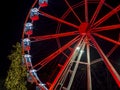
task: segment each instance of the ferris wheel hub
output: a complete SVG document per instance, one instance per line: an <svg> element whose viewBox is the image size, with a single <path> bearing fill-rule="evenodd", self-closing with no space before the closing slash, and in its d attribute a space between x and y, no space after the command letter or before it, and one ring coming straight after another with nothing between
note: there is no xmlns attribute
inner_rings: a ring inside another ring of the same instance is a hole
<svg viewBox="0 0 120 90"><path fill-rule="evenodd" d="M88 22L82 22L84 23L80 24L79 29L80 30L78 30L80 35L85 35L87 31L89 24Z"/></svg>

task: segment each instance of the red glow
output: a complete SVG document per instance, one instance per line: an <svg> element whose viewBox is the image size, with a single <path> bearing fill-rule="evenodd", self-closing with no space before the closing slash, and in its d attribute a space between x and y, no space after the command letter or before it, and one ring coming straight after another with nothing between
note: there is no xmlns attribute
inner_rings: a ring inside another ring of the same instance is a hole
<svg viewBox="0 0 120 90"><path fill-rule="evenodd" d="M26 46L24 50L27 51L31 50L30 49L30 46Z"/></svg>
<svg viewBox="0 0 120 90"><path fill-rule="evenodd" d="M86 34L86 30L88 27L88 23L85 22L81 24L79 28L79 33L83 35Z"/></svg>
<svg viewBox="0 0 120 90"><path fill-rule="evenodd" d="M30 16L31 20L35 21L39 20L39 16L36 15L31 17Z"/></svg>
<svg viewBox="0 0 120 90"><path fill-rule="evenodd" d="M48 3L44 1L45 2L38 5L41 7L47 7L48 5Z"/></svg>
<svg viewBox="0 0 120 90"><path fill-rule="evenodd" d="M31 30L29 30L24 33L27 35L32 35L33 33L33 31Z"/></svg>

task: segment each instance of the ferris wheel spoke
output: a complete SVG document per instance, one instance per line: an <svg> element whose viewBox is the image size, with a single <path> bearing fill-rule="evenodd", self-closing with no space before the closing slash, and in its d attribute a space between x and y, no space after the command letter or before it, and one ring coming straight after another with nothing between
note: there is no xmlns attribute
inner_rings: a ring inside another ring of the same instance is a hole
<svg viewBox="0 0 120 90"><path fill-rule="evenodd" d="M117 41L112 39L99 34L95 33L94 34L94 35L100 38L110 42L115 44L120 45L120 41Z"/></svg>
<svg viewBox="0 0 120 90"><path fill-rule="evenodd" d="M87 90L91 90L92 86L91 74L91 70L90 67L91 69L90 62L90 47L88 41L86 46L87 50Z"/></svg>
<svg viewBox="0 0 120 90"><path fill-rule="evenodd" d="M111 57L110 56L119 46L120 45L115 45L106 55L107 57ZM91 65L99 62L102 61L102 58L97 58L99 59L96 59L92 61L91 60Z"/></svg>
<svg viewBox="0 0 120 90"><path fill-rule="evenodd" d="M111 57L110 56L119 46L120 45L115 45L106 55L107 57ZM92 61L91 64L91 65L99 62L102 61L102 58L98 58L98 59Z"/></svg>
<svg viewBox="0 0 120 90"><path fill-rule="evenodd" d="M120 12L120 5L118 5L118 6L107 14L99 20L92 25L95 27L97 27L98 26L109 18L113 15L117 13L119 10Z"/></svg>
<svg viewBox="0 0 120 90"><path fill-rule="evenodd" d="M54 20L62 23L75 28L78 29L79 29L79 26L76 25L66 21L62 19L56 17L52 15L46 13L42 11L39 11L41 14L42 15L46 17Z"/></svg>
<svg viewBox="0 0 120 90"><path fill-rule="evenodd" d="M66 12L62 15L61 19L65 19L63 18L67 17L67 15L72 11L69 7ZM84 4L84 2L82 1L70 7L73 9L78 7ZM80 19L80 21L81 21L81 20Z"/></svg>
<svg viewBox="0 0 120 90"><path fill-rule="evenodd" d="M108 57L120 46L116 44L107 54L107 58ZM120 41L120 35L119 33L118 41Z"/></svg>
<svg viewBox="0 0 120 90"><path fill-rule="evenodd" d="M93 27L92 32L96 32L108 30L120 29L120 24L117 24L115 25L106 26L94 28Z"/></svg>
<svg viewBox="0 0 120 90"><path fill-rule="evenodd" d="M88 36L92 39L91 40L96 48L96 49L103 60L106 66L113 77L116 82L119 88L120 86L120 76L113 66L105 55L100 47L97 43L95 39L90 35Z"/></svg>
<svg viewBox="0 0 120 90"><path fill-rule="evenodd" d="M103 4L111 9L111 10L114 9L113 7L106 3ZM116 15L118 19L119 23L120 21L120 17L118 13L116 13Z"/></svg>
<svg viewBox="0 0 120 90"><path fill-rule="evenodd" d="M62 52L65 50L77 41L80 39L78 37L80 36L76 36L76 37L62 47L50 55L44 59L40 61L40 62L33 66L34 69L36 67L40 65L42 66L40 68L44 67L45 65L51 61Z"/></svg>
<svg viewBox="0 0 120 90"><path fill-rule="evenodd" d="M85 21L88 22L88 0L84 0L85 4Z"/></svg>
<svg viewBox="0 0 120 90"><path fill-rule="evenodd" d="M82 1L72 6L73 9L81 6L84 5L84 1Z"/></svg>
<svg viewBox="0 0 120 90"><path fill-rule="evenodd" d="M74 49L71 53L69 57L69 59L68 57L60 71L57 75L57 76L53 82L49 90L53 90L54 86L56 85L57 87L56 83L57 85L57 81L63 81L60 79L63 79L63 75L65 78L64 73L67 77L67 72L68 74L71 66L71 61L73 61L78 54L77 49ZM82 36L81 38L80 36L80 41L78 41L78 42L75 46L75 47L79 47L79 45L83 43L84 36ZM69 71L66 71L67 70Z"/></svg>
<svg viewBox="0 0 120 90"><path fill-rule="evenodd" d="M62 16L61 19L65 19L63 18L67 17L67 15L71 12L70 8L68 9L67 10Z"/></svg>
<svg viewBox="0 0 120 90"><path fill-rule="evenodd" d="M91 62L90 64L92 65L101 61L102 61L102 58L97 58L99 59L96 59L92 61Z"/></svg>
<svg viewBox="0 0 120 90"><path fill-rule="evenodd" d="M91 26L92 25L96 19L103 5L105 0L100 0L100 1L92 17L90 21Z"/></svg>
<svg viewBox="0 0 120 90"><path fill-rule="evenodd" d="M69 7L66 12L62 15L61 19L64 19L66 16L67 18L67 16L71 11L71 9ZM77 6L79 5L74 5L70 7L72 8L72 9L76 7ZM81 6L81 3L80 4Z"/></svg>
<svg viewBox="0 0 120 90"><path fill-rule="evenodd" d="M62 19L66 18L68 14L72 11L69 7L66 12L62 15L61 19ZM84 4L84 2L82 1L70 7L73 9L78 7ZM58 33L60 29L61 25L61 23L59 23L56 31ZM81 19L80 21L82 22ZM77 17L79 16L75 16ZM73 10L73 12L74 12L74 11ZM80 18L78 18L78 19L79 19Z"/></svg>
<svg viewBox="0 0 120 90"><path fill-rule="evenodd" d="M73 13L80 23L82 23L82 22L78 16L70 5L67 0L65 0L66 3L70 9Z"/></svg>
<svg viewBox="0 0 120 90"><path fill-rule="evenodd" d="M120 46L116 44L117 45L113 45L115 46L106 54L107 57L111 57L109 56ZM91 64L91 65L101 61L103 60L100 58L97 59L92 61ZM120 36L119 34L118 41L120 41Z"/></svg>
<svg viewBox="0 0 120 90"><path fill-rule="evenodd" d="M79 65L79 61L80 61L83 53L79 53L78 58L77 56L76 64L75 65L71 76L67 87L67 90L71 90L70 89L73 83L73 81L75 77L75 75L77 71ZM86 43L85 45L84 41L82 44L81 42L80 50L82 50L82 52L85 48Z"/></svg>
<svg viewBox="0 0 120 90"><path fill-rule="evenodd" d="M72 32L67 32L58 34L46 35L42 36L38 36L30 37L32 39L36 42L37 41L41 41L51 39L63 37L75 35L78 35L80 33L78 31L74 31Z"/></svg>
<svg viewBox="0 0 120 90"><path fill-rule="evenodd" d="M61 16L61 19L65 19L67 16L71 11L71 9L69 7L66 12ZM84 4L84 2L82 1L70 7L73 9L78 7ZM61 23L58 23L58 24L57 28L56 33L59 33L61 25Z"/></svg>
<svg viewBox="0 0 120 90"><path fill-rule="evenodd" d="M108 52L107 56L109 57L109 56L120 46L116 45Z"/></svg>

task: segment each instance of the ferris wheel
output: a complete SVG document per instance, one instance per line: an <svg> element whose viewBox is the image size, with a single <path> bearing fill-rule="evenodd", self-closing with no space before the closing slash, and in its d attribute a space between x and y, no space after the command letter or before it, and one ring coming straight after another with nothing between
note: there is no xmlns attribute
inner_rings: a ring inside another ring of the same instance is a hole
<svg viewBox="0 0 120 90"><path fill-rule="evenodd" d="M28 71L28 82L35 83L36 85L36 90L80 90L82 87L82 90L96 90L96 88L101 87L101 81L96 79L98 79L103 75L106 69L110 74L113 81L114 81L117 88L120 88L120 70L119 66L120 58L119 54L120 52L120 4L118 0L114 0L114 4L112 4L112 0L54 0L35 0L29 11L25 21L23 30L22 39L22 52L24 63ZM107 80L107 75L105 74L103 80ZM99 66L102 67L103 68L99 68ZM109 80L105 82L106 84ZM96 73L99 71L99 74Z"/></svg>

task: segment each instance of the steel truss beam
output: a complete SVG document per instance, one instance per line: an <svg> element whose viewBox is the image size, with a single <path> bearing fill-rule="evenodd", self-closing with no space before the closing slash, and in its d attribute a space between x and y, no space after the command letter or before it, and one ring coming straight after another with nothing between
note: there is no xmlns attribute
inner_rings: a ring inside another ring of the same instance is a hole
<svg viewBox="0 0 120 90"><path fill-rule="evenodd" d="M30 37L30 39L32 39L36 42L37 41L41 41L45 40L58 38L63 37L75 35L78 35L80 33L78 31L74 31L72 32L67 32L58 34L46 35L42 36L38 36Z"/></svg>
<svg viewBox="0 0 120 90"><path fill-rule="evenodd" d="M76 25L71 23L64 20L51 15L46 13L42 11L39 11L41 14L42 15L53 20L54 20L58 22L60 22L69 26L73 27L77 29L80 27Z"/></svg>

